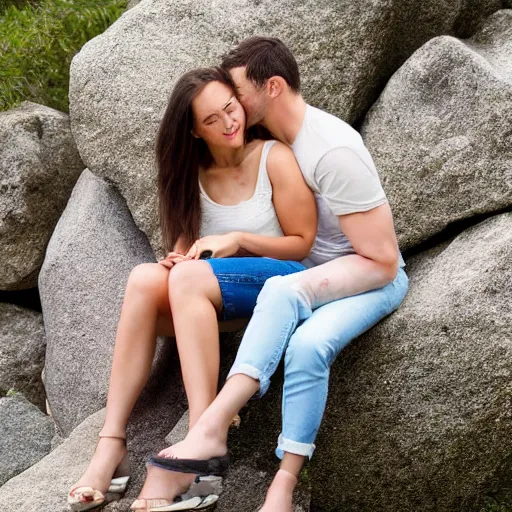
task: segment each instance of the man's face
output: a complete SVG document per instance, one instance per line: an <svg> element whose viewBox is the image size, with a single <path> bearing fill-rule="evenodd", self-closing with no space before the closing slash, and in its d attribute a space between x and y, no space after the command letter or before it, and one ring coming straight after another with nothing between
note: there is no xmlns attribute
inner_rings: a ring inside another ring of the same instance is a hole
<svg viewBox="0 0 512 512"><path fill-rule="evenodd" d="M267 107L267 97L265 87L257 88L252 81L248 80L246 76L246 66L231 69L230 74L236 86L238 98L245 110L247 117L247 127L253 126L262 122L265 116Z"/></svg>

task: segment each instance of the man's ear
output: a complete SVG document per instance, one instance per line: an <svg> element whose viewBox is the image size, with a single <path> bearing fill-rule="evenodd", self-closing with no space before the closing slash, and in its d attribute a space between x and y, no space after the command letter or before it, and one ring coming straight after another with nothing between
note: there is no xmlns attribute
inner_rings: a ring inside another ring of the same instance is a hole
<svg viewBox="0 0 512 512"><path fill-rule="evenodd" d="M284 90L288 87L286 82L283 77L279 76L274 76L267 80L267 92L271 98L276 98L282 94Z"/></svg>

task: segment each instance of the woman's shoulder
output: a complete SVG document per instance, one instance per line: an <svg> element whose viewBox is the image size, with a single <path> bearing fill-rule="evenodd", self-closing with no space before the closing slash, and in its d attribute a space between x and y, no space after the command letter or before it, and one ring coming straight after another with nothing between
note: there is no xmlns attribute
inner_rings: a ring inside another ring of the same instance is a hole
<svg viewBox="0 0 512 512"><path fill-rule="evenodd" d="M277 140L272 140L273 144L268 153L267 164L274 165L280 165L285 162L289 162L291 160L295 161L295 158L292 149L287 145ZM269 142L268 140L264 142Z"/></svg>

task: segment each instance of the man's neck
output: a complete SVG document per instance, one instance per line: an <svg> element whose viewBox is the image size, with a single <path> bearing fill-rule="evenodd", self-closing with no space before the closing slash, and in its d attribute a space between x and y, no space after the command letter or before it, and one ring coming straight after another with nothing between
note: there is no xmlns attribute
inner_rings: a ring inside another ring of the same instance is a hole
<svg viewBox="0 0 512 512"><path fill-rule="evenodd" d="M290 93L284 97L280 98L280 101L275 103L262 121L262 125L266 127L272 134L275 138L288 145L292 145L302 126L304 119L307 105L300 94L294 94Z"/></svg>

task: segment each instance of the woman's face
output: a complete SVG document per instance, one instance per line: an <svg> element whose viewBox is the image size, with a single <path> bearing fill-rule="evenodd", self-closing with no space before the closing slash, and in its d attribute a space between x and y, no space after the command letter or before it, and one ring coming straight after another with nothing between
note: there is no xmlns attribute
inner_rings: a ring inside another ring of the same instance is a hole
<svg viewBox="0 0 512 512"><path fill-rule="evenodd" d="M193 135L203 139L210 147L229 148L240 148L244 142L245 120L245 113L231 88L225 84L216 81L208 83L192 101L192 108L194 116L194 124Z"/></svg>

